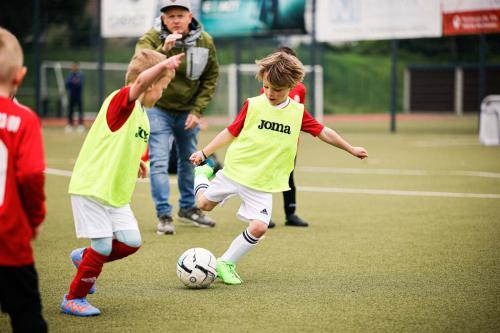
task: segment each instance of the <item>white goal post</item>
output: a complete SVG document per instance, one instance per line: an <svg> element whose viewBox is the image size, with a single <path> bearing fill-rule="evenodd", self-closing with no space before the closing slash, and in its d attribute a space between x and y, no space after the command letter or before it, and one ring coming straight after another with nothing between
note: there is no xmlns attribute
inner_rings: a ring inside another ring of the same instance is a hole
<svg viewBox="0 0 500 333"><path fill-rule="evenodd" d="M238 105L237 78L238 68L240 73L241 91L239 96L250 97L258 94L260 86L254 77L258 67L254 64L231 64L220 66L219 80L214 97L207 110L206 115L228 116L229 121L235 118L241 105ZM65 84L65 79L72 67L73 61L43 61L41 68L41 97L43 101L55 99L62 109L62 117L68 113L68 99ZM95 117L102 101L98 101L97 80L98 62L79 62L79 66L85 77L84 86L84 110L89 118ZM313 82L307 82L307 74L312 73L312 66L305 65L306 75L306 85L309 91L314 91L314 96L309 96L309 99L314 98L315 110L309 110L318 121L323 122L323 68L319 65L314 66L315 90L311 89ZM114 63L106 62L103 67L105 79L105 95L123 85L128 63Z"/></svg>

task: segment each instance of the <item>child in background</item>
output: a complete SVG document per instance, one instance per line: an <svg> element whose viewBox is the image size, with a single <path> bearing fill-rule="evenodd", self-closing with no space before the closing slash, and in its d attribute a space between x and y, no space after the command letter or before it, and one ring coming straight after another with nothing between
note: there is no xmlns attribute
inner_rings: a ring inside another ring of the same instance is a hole
<svg viewBox="0 0 500 333"><path fill-rule="evenodd" d="M90 247L73 250L71 259L77 270L70 286L69 292L64 297L60 308L63 313L79 316L91 316L100 314L100 310L90 304L86 299L87 293L95 293L95 283L105 263L123 258L136 252L141 244L141 238L137 222L131 210L129 203L138 177L147 177L146 165L140 158L146 148L149 134L149 122L143 107L152 107L174 76L184 54L180 54L166 59L164 55L152 50L140 50L133 57L128 67L126 77L126 86L110 94L104 102L83 144L74 168L69 187L77 237L82 238L90 238Z"/></svg>
<svg viewBox="0 0 500 333"><path fill-rule="evenodd" d="M304 78L304 69L302 64L297 58L282 52L276 52L256 62L259 68L257 78L263 82L264 94L247 100L238 116L232 124L218 134L205 148L192 154L190 158L193 164L199 165L218 149L230 143L225 157L224 168L218 172L212 182L208 181L213 175L213 170L208 163L195 168L195 191L199 208L209 211L219 204L223 204L230 196L239 195L243 201L236 216L249 223L245 231L236 237L222 256L217 261L217 273L224 283L233 285L241 284L242 280L235 270L237 261L252 249L267 231L272 211L272 193L289 190L288 180L294 165L300 131L305 131L327 143L348 152L354 156L364 160L368 155L364 147L353 147L333 130L320 124L305 110L304 105L296 102L289 97L290 91Z"/></svg>
<svg viewBox="0 0 500 333"><path fill-rule="evenodd" d="M8 31L0 27L0 306L2 311L9 314L13 332L47 332L47 325L42 315L42 308L38 283L38 276L35 268L31 240L35 240L45 216L44 172L45 166L43 145L39 119L35 113L26 107L12 100L27 71L23 64L23 52L17 38Z"/></svg>

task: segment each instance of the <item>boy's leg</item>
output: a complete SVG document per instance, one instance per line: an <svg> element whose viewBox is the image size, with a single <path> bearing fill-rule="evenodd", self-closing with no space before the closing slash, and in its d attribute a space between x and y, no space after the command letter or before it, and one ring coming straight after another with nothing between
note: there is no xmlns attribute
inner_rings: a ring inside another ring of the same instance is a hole
<svg viewBox="0 0 500 333"><path fill-rule="evenodd" d="M295 213L296 207L296 188L294 182L294 180L293 171L292 171L289 178L289 184L290 190L283 192L284 206L285 215L288 216Z"/></svg>
<svg viewBox="0 0 500 333"><path fill-rule="evenodd" d="M267 225L264 221L254 220L250 222L249 227L242 233L235 238L226 251L218 260L217 265L217 269L218 277L222 279L224 283L233 285L242 283L243 281L236 272L236 264L242 256L243 256L256 246L260 238L264 235L267 230Z"/></svg>
<svg viewBox="0 0 500 333"><path fill-rule="evenodd" d="M195 175L194 186L194 190L197 203L197 207L205 211L210 211L219 203L208 200L204 194L206 190L210 185L210 181L214 176L214 171L211 165L207 164L196 167L194 173Z"/></svg>
<svg viewBox="0 0 500 333"><path fill-rule="evenodd" d="M108 262L118 260L126 257L136 252L140 247L142 242L140 234L138 230L122 230L120 231L116 231L115 234L116 239L113 240L111 253L108 258Z"/></svg>
<svg viewBox="0 0 500 333"><path fill-rule="evenodd" d="M263 222L258 220L254 220L250 222L249 227L236 237L231 244L224 254L219 259L223 261L228 261L234 263L238 262L240 258L251 250L258 242L260 238L264 235L267 230L267 225Z"/></svg>
<svg viewBox="0 0 500 333"><path fill-rule="evenodd" d="M289 184L290 190L283 192L284 203L284 207L286 218L285 226L292 226L307 227L308 223L295 214L296 208L296 188L294 182L294 174L292 170L289 179Z"/></svg>
<svg viewBox="0 0 500 333"><path fill-rule="evenodd" d="M93 286L95 289L95 283L102 270L103 265L107 260L108 256L97 252L92 246L85 249L85 254L78 266L76 274L72 281L68 294L64 295L60 308L62 313L83 317L99 315L100 314L100 310L91 305L87 300L86 297ZM111 250L109 245L109 249L105 246L103 244L111 243L111 238L103 239L92 239L93 246L97 248L103 248L103 252L109 253Z"/></svg>
<svg viewBox="0 0 500 333"><path fill-rule="evenodd" d="M77 272L72 281L70 287L68 294L66 298L68 300L79 298L85 298L96 281L102 270L103 265L108 259L108 255L105 255L98 252L89 246L86 250L82 260L78 266ZM109 238L109 243L111 243L111 238Z"/></svg>
<svg viewBox="0 0 500 333"><path fill-rule="evenodd" d="M112 220L115 240L113 240L111 253L108 258L108 262L120 259L128 256L136 252L142 244L142 241L137 221L129 205L117 208L114 208L109 211L109 215Z"/></svg>
<svg viewBox="0 0 500 333"><path fill-rule="evenodd" d="M108 212L112 207L106 206L87 197L83 196L72 195L71 200L77 236L79 238L91 238L91 246L85 249L78 249L72 252L71 258L75 266L77 266L77 272L72 281L70 287L68 294L64 295L60 308L63 313L79 316L89 316L101 314L99 310L88 303L86 299L86 296L94 285L111 251L112 238L113 232L113 223Z"/></svg>
<svg viewBox="0 0 500 333"><path fill-rule="evenodd" d="M38 283L38 276L34 265L27 265L29 266L13 267L0 266L0 306L3 312L8 313L11 319L11 325L14 332L47 332L47 325L42 315L42 309Z"/></svg>
<svg viewBox="0 0 500 333"><path fill-rule="evenodd" d="M262 236L266 233L272 212L272 194L251 189L240 184L236 184L239 194L243 201L237 213L238 217L245 221L249 221L249 226L244 232L236 237L223 255L218 259L217 270L218 276L227 284L241 284L241 280L235 270L235 265L237 261L255 247Z"/></svg>

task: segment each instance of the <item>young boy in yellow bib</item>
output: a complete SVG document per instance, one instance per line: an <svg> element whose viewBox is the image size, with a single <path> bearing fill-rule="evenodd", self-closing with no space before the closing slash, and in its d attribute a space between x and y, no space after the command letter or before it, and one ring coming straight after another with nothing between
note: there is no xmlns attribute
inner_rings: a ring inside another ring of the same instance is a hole
<svg viewBox="0 0 500 333"><path fill-rule="evenodd" d="M300 131L306 132L333 146L344 150L356 157L363 159L369 155L363 147L353 147L333 130L319 123L304 109L304 105L289 98L289 92L304 78L304 69L302 64L297 58L282 52L276 52L256 62L259 69L256 75L259 81L263 82L264 94L248 99L234 122L221 132L203 149L192 154L190 159L193 164L199 165L220 148L230 143L226 153L223 169L218 172L213 180L209 181L213 176L213 170L208 163L195 168L195 191L199 208L208 212L218 204L223 205L228 198L235 195L240 196L242 203L236 216L249 223L247 229L235 238L226 251L217 261L217 273L224 283L232 285L242 284L242 280L235 270L237 261L255 246L261 237L266 233L272 212L272 192L284 192L289 189L288 181L290 173L293 169Z"/></svg>
<svg viewBox="0 0 500 333"><path fill-rule="evenodd" d="M126 77L126 86L110 94L105 100L83 144L74 168L69 187L77 237L82 238L90 238L90 247L73 250L70 256L77 272L60 307L61 312L77 316L92 316L100 314L100 310L90 304L86 298L87 294L95 292L95 283L105 263L123 258L136 252L141 245L141 238L137 222L129 205L135 186L137 177L146 177L147 171L145 163L141 160L141 156L146 149L149 133L149 123L144 107L152 107L174 76L184 54L180 54L169 58L153 50L141 50L134 55L128 67Z"/></svg>

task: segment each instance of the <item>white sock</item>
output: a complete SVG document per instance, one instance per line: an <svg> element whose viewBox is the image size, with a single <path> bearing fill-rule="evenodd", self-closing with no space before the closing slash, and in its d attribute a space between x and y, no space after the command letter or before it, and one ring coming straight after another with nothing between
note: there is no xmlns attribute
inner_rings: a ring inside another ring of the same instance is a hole
<svg viewBox="0 0 500 333"><path fill-rule="evenodd" d="M201 174L195 176L194 185L194 189L195 197L197 197L199 191L202 190L204 190L203 191L207 189L210 183L210 182L206 176L207 175Z"/></svg>
<svg viewBox="0 0 500 333"><path fill-rule="evenodd" d="M243 233L237 236L226 251L220 258L220 260L235 263L244 255L248 252L258 243L259 240L260 239L250 234L247 228Z"/></svg>

